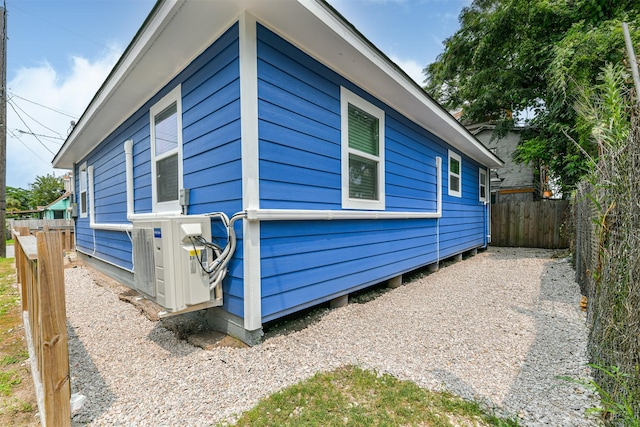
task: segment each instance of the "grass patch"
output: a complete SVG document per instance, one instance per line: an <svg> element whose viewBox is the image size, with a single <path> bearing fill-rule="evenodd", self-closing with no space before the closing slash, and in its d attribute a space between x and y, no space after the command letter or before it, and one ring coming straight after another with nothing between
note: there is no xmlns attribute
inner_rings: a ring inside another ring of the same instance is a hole
<svg viewBox="0 0 640 427"><path fill-rule="evenodd" d="M10 396L13 388L21 383L21 378L13 371L7 371L5 372L0 372L0 394L6 396Z"/></svg>
<svg viewBox="0 0 640 427"><path fill-rule="evenodd" d="M254 408L242 415L237 422L238 426L398 426L518 426L517 421L498 418L484 410L478 403L467 401L445 392L430 392L409 381L401 381L388 374L381 375L355 367L347 366L328 373L320 373L305 381L287 388L264 399Z"/></svg>
<svg viewBox="0 0 640 427"><path fill-rule="evenodd" d="M35 395L29 367L24 362L29 356L25 341L19 291L16 285L14 259L8 259L0 258L0 425L32 425L33 416L36 405Z"/></svg>
<svg viewBox="0 0 640 427"><path fill-rule="evenodd" d="M6 241L6 245L13 245L14 243L14 239L9 239Z"/></svg>

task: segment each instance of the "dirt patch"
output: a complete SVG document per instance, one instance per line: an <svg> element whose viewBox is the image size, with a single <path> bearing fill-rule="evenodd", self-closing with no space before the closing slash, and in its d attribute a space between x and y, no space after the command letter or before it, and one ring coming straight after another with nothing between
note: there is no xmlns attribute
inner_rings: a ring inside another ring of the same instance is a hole
<svg viewBox="0 0 640 427"><path fill-rule="evenodd" d="M2 378L2 392L0 392L0 426L36 426L40 425L37 409L37 404L34 386L28 357L28 353L21 313L19 302L0 317L0 374ZM18 291L14 284L14 289L9 289L10 293L18 295Z"/></svg>

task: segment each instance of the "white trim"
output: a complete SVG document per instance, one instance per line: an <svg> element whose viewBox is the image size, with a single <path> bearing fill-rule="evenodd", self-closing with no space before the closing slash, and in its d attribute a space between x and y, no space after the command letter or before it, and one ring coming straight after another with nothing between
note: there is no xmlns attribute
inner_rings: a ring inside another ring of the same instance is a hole
<svg viewBox="0 0 640 427"><path fill-rule="evenodd" d="M488 171L484 168L479 168L479 174L478 178L479 188L479 201L482 202L486 202L488 199L490 193L489 192ZM482 197L482 188L484 185L485 193L484 197ZM483 172L484 174L484 181L482 178Z"/></svg>
<svg viewBox="0 0 640 427"><path fill-rule="evenodd" d="M243 210L258 209L260 200L259 185L259 150L258 127L258 82L257 59L257 25L255 17L248 13L243 13L239 19L240 102L241 106L241 144L242 186ZM262 328L261 295L261 271L260 222L243 221L244 313L244 329L251 331Z"/></svg>
<svg viewBox="0 0 640 427"><path fill-rule="evenodd" d="M462 181L463 169L462 160L461 156L451 150L448 150L448 195L461 198L462 196ZM457 160L459 164L459 169L460 173L456 174L451 171L451 159ZM459 184L459 189L454 191L451 187L451 176L457 177Z"/></svg>
<svg viewBox="0 0 640 427"><path fill-rule="evenodd" d="M94 230L99 229L99 230L120 231L130 231L133 227L131 223L95 223L94 186L94 166L90 165L87 169L88 181L89 208L90 228ZM95 251L95 234L94 236L94 253Z"/></svg>
<svg viewBox="0 0 640 427"><path fill-rule="evenodd" d="M89 201L87 200L88 196L88 181L87 162L84 162L79 168L79 174L78 178L79 182L79 190L78 195L79 199L78 201L80 218L86 218L88 215L88 205ZM82 193L85 193L85 202L83 207L82 200Z"/></svg>
<svg viewBox="0 0 640 427"><path fill-rule="evenodd" d="M340 90L341 112L341 171L342 205L342 209L360 209L381 210L385 210L385 115L384 111L345 88L341 86ZM364 153L349 147L348 108L349 104L367 112L379 120L379 155L375 156ZM378 188L377 200L353 199L349 197L349 154L355 154L361 157L377 162L378 166L378 179L377 184Z"/></svg>
<svg viewBox="0 0 640 427"><path fill-rule="evenodd" d="M163 212L180 210L179 199L177 194L175 201L157 202L156 165L157 161L177 153L178 157L178 189L183 188L183 169L182 158L183 160L182 147L183 140L182 133L182 125L181 84L179 84L150 108L150 131L151 165L152 201L153 212ZM164 153L156 157L155 148L155 116L173 104L176 103L177 134L177 148Z"/></svg>

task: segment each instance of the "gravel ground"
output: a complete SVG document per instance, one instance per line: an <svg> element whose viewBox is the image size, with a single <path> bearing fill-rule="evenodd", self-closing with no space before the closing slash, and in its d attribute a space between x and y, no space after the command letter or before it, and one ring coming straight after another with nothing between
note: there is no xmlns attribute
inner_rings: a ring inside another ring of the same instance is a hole
<svg viewBox="0 0 640 427"><path fill-rule="evenodd" d="M177 339L174 333L142 316L135 307L118 299L119 287L96 285L91 270L83 267L66 269L67 303L72 393L86 395L87 401L73 419L74 425L176 425L205 426L229 419L255 405L259 399L320 372L351 364L408 379L428 389L447 389L466 398L480 400L505 415L519 417L521 425L587 426L596 424L584 418L585 409L597 404L593 396L579 387L556 377L588 378L585 315L579 308L580 293L568 260L551 258L552 251L529 249L491 248L462 262L449 265L432 274L419 275L402 287L384 292L367 302L327 311L305 329L270 334L262 344L251 348L219 348L206 351Z"/></svg>

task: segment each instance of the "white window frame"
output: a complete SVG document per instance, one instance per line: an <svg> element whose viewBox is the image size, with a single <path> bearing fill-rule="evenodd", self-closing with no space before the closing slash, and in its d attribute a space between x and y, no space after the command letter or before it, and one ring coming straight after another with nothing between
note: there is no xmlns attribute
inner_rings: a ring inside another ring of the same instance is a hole
<svg viewBox="0 0 640 427"><path fill-rule="evenodd" d="M345 88L341 86L341 175L342 197L342 208L347 209L385 210L385 115L384 111ZM379 127L378 156L371 155L349 147L348 110L349 103L350 104L364 111L378 119ZM377 200L355 199L349 197L349 154L354 154L360 157L377 162L378 166Z"/></svg>
<svg viewBox="0 0 640 427"><path fill-rule="evenodd" d="M79 167L79 177L78 208L79 214L81 218L87 218L89 209L88 192L88 180L87 163L85 162ZM84 204L82 203L83 193L84 195Z"/></svg>
<svg viewBox="0 0 640 427"><path fill-rule="evenodd" d="M448 150L448 161L447 165L448 173L448 195L461 198L462 196L462 173L463 169L462 160L461 156L457 154L451 150ZM451 160L458 160L460 174L453 173L451 169ZM457 177L459 184L459 189L454 191L451 187L451 177Z"/></svg>
<svg viewBox="0 0 640 427"><path fill-rule="evenodd" d="M489 174L487 169L481 168L479 168L479 201L484 202L488 201L489 193L488 195L489 189L489 182L488 178ZM482 190L483 186L485 191L485 195L486 196L482 197ZM484 180L482 179L483 177L483 172L484 174Z"/></svg>
<svg viewBox="0 0 640 427"><path fill-rule="evenodd" d="M157 192L156 171L156 162L177 153L178 157L178 189L183 188L183 151L182 146L183 142L182 131L182 125L181 84L177 86L150 108L150 135L151 157L151 168L152 200L153 212L174 212L182 210L179 203L179 194L174 201L158 202ZM176 103L177 129L177 137L178 143L176 148L156 156L155 131L155 117L173 104Z"/></svg>

